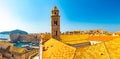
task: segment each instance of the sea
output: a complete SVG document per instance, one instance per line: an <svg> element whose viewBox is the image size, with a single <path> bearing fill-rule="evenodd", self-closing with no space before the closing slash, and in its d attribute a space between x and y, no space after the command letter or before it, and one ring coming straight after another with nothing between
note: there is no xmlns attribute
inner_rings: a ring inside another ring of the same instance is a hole
<svg viewBox="0 0 120 59"><path fill-rule="evenodd" d="M35 46L33 47L37 46L38 48L38 45L30 43L25 42L21 42L17 41L19 42L13 42L13 45L20 48L23 47L29 46L30 47ZM0 41L10 41L10 35L8 34L0 34Z"/></svg>
<svg viewBox="0 0 120 59"><path fill-rule="evenodd" d="M9 34L0 34L0 41L9 40L10 36L9 38Z"/></svg>
<svg viewBox="0 0 120 59"><path fill-rule="evenodd" d="M20 42L14 42L13 45L17 47L27 47L27 46L31 47L32 45L32 43Z"/></svg>

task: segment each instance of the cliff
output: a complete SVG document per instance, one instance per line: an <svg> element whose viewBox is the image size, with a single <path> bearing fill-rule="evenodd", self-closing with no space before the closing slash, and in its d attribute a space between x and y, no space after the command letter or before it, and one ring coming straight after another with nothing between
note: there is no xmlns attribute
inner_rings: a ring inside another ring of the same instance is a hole
<svg viewBox="0 0 120 59"><path fill-rule="evenodd" d="M11 34L10 37L11 41L14 42L19 42L17 41L24 42L28 42L35 43L39 43L40 37L32 34L33 35L28 34L30 35L22 34L23 35L17 34Z"/></svg>

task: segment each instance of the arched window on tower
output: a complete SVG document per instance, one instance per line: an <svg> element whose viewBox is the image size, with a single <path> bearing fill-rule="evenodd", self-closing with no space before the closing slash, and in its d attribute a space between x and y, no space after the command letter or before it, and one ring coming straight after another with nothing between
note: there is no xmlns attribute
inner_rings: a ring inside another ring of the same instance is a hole
<svg viewBox="0 0 120 59"><path fill-rule="evenodd" d="M54 21L54 24L57 25L57 21Z"/></svg>
<svg viewBox="0 0 120 59"><path fill-rule="evenodd" d="M57 36L57 32L56 30L56 34Z"/></svg>
<svg viewBox="0 0 120 59"><path fill-rule="evenodd" d="M56 11L55 14L56 16Z"/></svg>

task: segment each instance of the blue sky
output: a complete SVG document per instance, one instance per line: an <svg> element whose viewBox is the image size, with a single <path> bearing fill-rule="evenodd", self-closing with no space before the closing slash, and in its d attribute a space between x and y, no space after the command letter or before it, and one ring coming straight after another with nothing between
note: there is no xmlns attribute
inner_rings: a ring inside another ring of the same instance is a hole
<svg viewBox="0 0 120 59"><path fill-rule="evenodd" d="M120 1L118 0L68 0L70 1L66 0L0 0L0 31L8 31L16 29L19 29L24 30L30 33L48 32L50 32L50 17L52 8L56 5L60 11L61 21L61 30L62 32L64 31L79 30L83 30L100 29L104 29L110 31L119 31L120 29Z"/></svg>

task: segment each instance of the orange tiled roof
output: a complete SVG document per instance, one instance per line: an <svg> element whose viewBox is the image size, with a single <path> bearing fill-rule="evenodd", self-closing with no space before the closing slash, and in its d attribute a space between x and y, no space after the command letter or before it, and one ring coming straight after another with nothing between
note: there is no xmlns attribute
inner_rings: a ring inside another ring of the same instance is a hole
<svg viewBox="0 0 120 59"><path fill-rule="evenodd" d="M120 35L120 31L116 32L114 33Z"/></svg>
<svg viewBox="0 0 120 59"><path fill-rule="evenodd" d="M120 57L120 36L90 36L89 35L88 40L97 40L104 41L106 42L102 42L102 43L90 46L87 46L78 48L72 47L61 42L54 39L51 39L46 42L45 42L44 46L46 50L47 51L43 51L43 59L51 59L49 58L54 59L119 59ZM66 42L72 42L72 39L71 41L67 40L69 41L66 40Z"/></svg>
<svg viewBox="0 0 120 59"><path fill-rule="evenodd" d="M111 40L116 38L120 38L120 36L90 36L86 39L89 40L95 40L106 41Z"/></svg>
<svg viewBox="0 0 120 59"><path fill-rule="evenodd" d="M69 41L67 43L67 41L63 43L70 44L76 44L88 42L90 41L86 40L79 40L77 41Z"/></svg>
<svg viewBox="0 0 120 59"><path fill-rule="evenodd" d="M85 40L90 36L86 35L74 34L76 35L61 35L60 37L62 42L66 42L73 41L78 41Z"/></svg>
<svg viewBox="0 0 120 59"><path fill-rule="evenodd" d="M105 43L105 44L110 54L111 59L120 59L120 38L119 38L106 42Z"/></svg>
<svg viewBox="0 0 120 59"><path fill-rule="evenodd" d="M12 45L12 43L8 42L1 41L0 44L1 45Z"/></svg>
<svg viewBox="0 0 120 59"><path fill-rule="evenodd" d="M77 47L74 59L109 59L109 56L104 45L104 43L100 44L84 47L78 48Z"/></svg>
<svg viewBox="0 0 120 59"><path fill-rule="evenodd" d="M44 51L43 52L43 59L73 59L73 58L76 48L69 46L61 42L54 39L52 39L48 40L47 42L45 42L44 46L46 50Z"/></svg>
<svg viewBox="0 0 120 59"><path fill-rule="evenodd" d="M18 48L14 46L11 46L9 51L17 53L22 53L26 52L27 49L25 48Z"/></svg>

